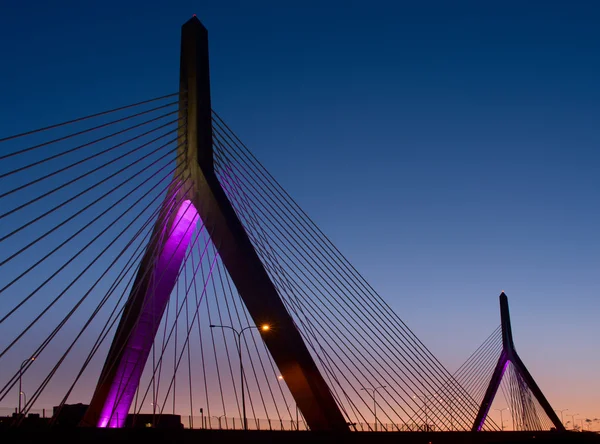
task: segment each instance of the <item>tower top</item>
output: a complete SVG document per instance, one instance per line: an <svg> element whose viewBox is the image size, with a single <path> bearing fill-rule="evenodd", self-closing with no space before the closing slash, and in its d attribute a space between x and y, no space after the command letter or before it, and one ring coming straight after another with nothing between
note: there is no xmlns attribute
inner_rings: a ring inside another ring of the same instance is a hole
<svg viewBox="0 0 600 444"><path fill-rule="evenodd" d="M514 352L514 345L510 317L508 301L506 294L502 291L499 297L500 301L501 321L502 334L503 344L504 349L511 357Z"/></svg>
<svg viewBox="0 0 600 444"><path fill-rule="evenodd" d="M191 26L200 26L205 32L206 30L206 28L196 15L197 14L193 14L191 18L182 25L182 27Z"/></svg>

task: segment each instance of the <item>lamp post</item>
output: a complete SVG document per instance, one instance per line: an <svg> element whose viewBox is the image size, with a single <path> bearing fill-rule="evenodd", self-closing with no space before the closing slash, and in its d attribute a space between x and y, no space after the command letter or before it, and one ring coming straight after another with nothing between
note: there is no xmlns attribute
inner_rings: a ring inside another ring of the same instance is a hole
<svg viewBox="0 0 600 444"><path fill-rule="evenodd" d="M221 422L221 418L225 417L226 415L224 414L219 416L213 415L213 417L216 417L218 419L219 429L222 429Z"/></svg>
<svg viewBox="0 0 600 444"><path fill-rule="evenodd" d="M299 416L298 407L297 403L295 403L296 417L296 430L299 431ZM277 379L280 381L283 381L284 379L285 378L281 375L278 375ZM286 401L286 406L289 413L289 406Z"/></svg>
<svg viewBox="0 0 600 444"><path fill-rule="evenodd" d="M299 421L298 408L297 404L295 404L296 422L296 431L300 430L299 429ZM289 405L286 404L286 406L289 413ZM293 419L292 422L293 424Z"/></svg>
<svg viewBox="0 0 600 444"><path fill-rule="evenodd" d="M560 412L561 418L561 422L564 426L563 413L564 411L568 411L570 409L566 408L568 409L563 409L561 410L555 409L556 412Z"/></svg>
<svg viewBox="0 0 600 444"><path fill-rule="evenodd" d="M296 415L296 431L299 431L299 420L298 407L296 403L295 407ZM286 407L288 410L289 413L289 409L290 405L286 403ZM292 425L294 421L292 419Z"/></svg>
<svg viewBox="0 0 600 444"><path fill-rule="evenodd" d="M587 418L584 420L582 420L582 432L583 430L583 423L584 421L586 425L587 423L588 431L591 431L591 427L594 420Z"/></svg>
<svg viewBox="0 0 600 444"><path fill-rule="evenodd" d="M501 420L501 430L504 431L504 427L503 414L502 415L503 410L510 410L508 407L501 409L494 409L500 412Z"/></svg>
<svg viewBox="0 0 600 444"><path fill-rule="evenodd" d="M20 366L19 373L19 391L18 398L19 396L18 403L18 410L19 416L22 412L21 405L21 396L25 394L23 393L22 388L22 375L24 366L29 362L35 361L35 357L31 357L23 361Z"/></svg>
<svg viewBox="0 0 600 444"><path fill-rule="evenodd" d="M453 402L451 398L450 398L448 402L449 406L450 422L451 431L454 431L453 418Z"/></svg>
<svg viewBox="0 0 600 444"><path fill-rule="evenodd" d="M574 417L580 415L578 413L570 415L569 414L565 416L569 417L570 416L571 418L572 428L575 429L575 421Z"/></svg>
<svg viewBox="0 0 600 444"><path fill-rule="evenodd" d="M369 390L373 390L372 398L373 396L374 410L374 419L375 423L374 426L374 430L377 431L377 423L376 404L376 398L375 400L376 393L378 389L386 388L388 386L377 386L379 387L369 388L364 387L360 389L369 392Z"/></svg>
<svg viewBox="0 0 600 444"><path fill-rule="evenodd" d="M425 427L426 431L429 431L428 416L427 405L427 401L430 397L426 395L421 396L417 395L413 395L413 399L419 399L423 401L423 408L425 415Z"/></svg>
<svg viewBox="0 0 600 444"><path fill-rule="evenodd" d="M210 325L210 328L214 328L231 329L237 335L236 339L236 343L240 364L241 390L242 399L243 421L243 429L247 431L247 424L245 403L244 382L244 373L242 355L241 338L244 331L254 328L259 329L257 326L248 326L243 328L239 330L231 326L225 325ZM260 328L261 331L266 332L270 330L270 326L267 324L263 324Z"/></svg>

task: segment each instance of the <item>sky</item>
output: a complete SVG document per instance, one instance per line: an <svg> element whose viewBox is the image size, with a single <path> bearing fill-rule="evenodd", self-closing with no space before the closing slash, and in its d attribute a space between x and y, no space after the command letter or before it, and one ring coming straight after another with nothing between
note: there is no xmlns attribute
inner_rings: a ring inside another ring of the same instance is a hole
<svg viewBox="0 0 600 444"><path fill-rule="evenodd" d="M0 137L177 91L178 83L180 26L195 13L209 30L211 66L212 106L390 305L451 372L499 325L498 295L505 290L510 302L515 342L519 354L554 407L600 418L599 340L600 288L600 205L597 197L600 186L600 84L600 7L591 2L454 2L330 1L278 2L274 1L148 2L6 2L0 15Z"/></svg>

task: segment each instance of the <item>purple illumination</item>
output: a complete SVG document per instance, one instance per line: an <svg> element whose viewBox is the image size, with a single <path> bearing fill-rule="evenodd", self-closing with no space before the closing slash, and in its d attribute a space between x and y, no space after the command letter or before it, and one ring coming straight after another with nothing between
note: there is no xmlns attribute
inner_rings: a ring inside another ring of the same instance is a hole
<svg viewBox="0 0 600 444"><path fill-rule="evenodd" d="M509 362L510 362L505 351L503 349L500 359L502 363L502 369L497 380L495 389L496 391L502 379ZM486 409L479 424L477 426L477 431L481 431L487 417L489 410L491 407L491 400L490 403L485 407Z"/></svg>
<svg viewBox="0 0 600 444"><path fill-rule="evenodd" d="M105 403L101 411L97 426L114 428L123 427L137 388L168 300L176 281L177 275L183 261L187 247L199 217L198 213L191 201L185 200L181 204L173 221L174 226L166 234L167 228L163 228L163 233L168 236L152 271L138 322L134 326L128 340L121 360L120 360Z"/></svg>

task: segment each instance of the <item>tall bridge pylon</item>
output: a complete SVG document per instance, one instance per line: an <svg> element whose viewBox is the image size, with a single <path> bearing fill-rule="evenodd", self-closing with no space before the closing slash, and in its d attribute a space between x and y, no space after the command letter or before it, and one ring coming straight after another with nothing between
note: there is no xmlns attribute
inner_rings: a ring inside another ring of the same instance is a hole
<svg viewBox="0 0 600 444"><path fill-rule="evenodd" d="M533 395L554 426L558 430L565 430L564 426L520 358L515 349L513 338L509 310L507 295L503 291L499 297L500 302L502 350L494 370L471 431L480 431L483 427L507 367L511 363L515 371L520 382L525 385ZM529 400L522 399L523 404Z"/></svg>
<svg viewBox="0 0 600 444"><path fill-rule="evenodd" d="M348 430L346 421L273 284L218 180L214 172L208 49L208 31L195 16L182 26L180 68L180 117L188 124L179 131L178 154L186 158L175 178L162 208L163 218L159 217L152 236L138 270L136 280L127 302L83 424L105 427L123 427L155 337L196 223L199 219L207 231L249 312L256 325L268 323L278 334L262 335L265 343L306 421L311 430Z"/></svg>

